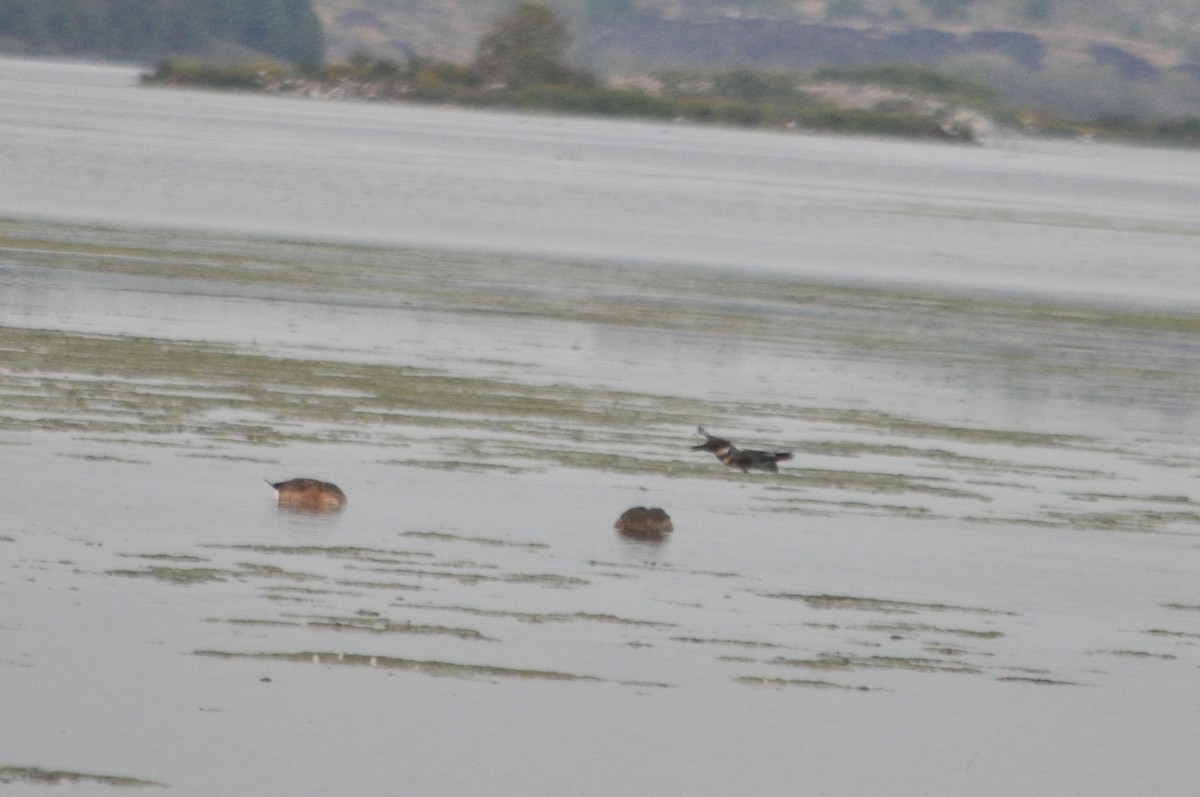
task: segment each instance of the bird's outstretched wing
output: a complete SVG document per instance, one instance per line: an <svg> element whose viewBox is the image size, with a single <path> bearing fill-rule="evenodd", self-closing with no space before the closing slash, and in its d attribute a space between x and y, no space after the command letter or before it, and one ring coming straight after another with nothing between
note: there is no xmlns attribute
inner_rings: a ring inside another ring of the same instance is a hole
<svg viewBox="0 0 1200 797"><path fill-rule="evenodd" d="M714 436L709 433L702 427L697 427L697 432L706 438L705 442L697 446L693 446L691 450L701 450L714 451L728 447L732 447L732 444L727 440Z"/></svg>

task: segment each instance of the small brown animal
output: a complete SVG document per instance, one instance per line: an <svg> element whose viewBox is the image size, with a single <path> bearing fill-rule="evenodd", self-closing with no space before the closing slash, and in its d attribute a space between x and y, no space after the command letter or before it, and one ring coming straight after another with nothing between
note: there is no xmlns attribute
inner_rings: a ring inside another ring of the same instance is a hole
<svg viewBox="0 0 1200 797"><path fill-rule="evenodd" d="M615 524L615 528L623 534L638 537L657 537L674 530L671 519L663 509L655 507L649 508L638 506L625 511L618 519Z"/></svg>
<svg viewBox="0 0 1200 797"><path fill-rule="evenodd" d="M297 478L276 483L267 482L275 489L277 501L281 506L312 511L329 511L341 509L347 502L347 497L339 487L331 483L309 478Z"/></svg>
<svg viewBox="0 0 1200 797"><path fill-rule="evenodd" d="M716 437L705 431L702 427L698 427L698 432L706 438L706 442L690 448L694 451L707 451L714 454L724 465L744 471L757 470L769 472L778 472L777 462L791 460L794 455L790 452L773 452L736 448L730 441Z"/></svg>

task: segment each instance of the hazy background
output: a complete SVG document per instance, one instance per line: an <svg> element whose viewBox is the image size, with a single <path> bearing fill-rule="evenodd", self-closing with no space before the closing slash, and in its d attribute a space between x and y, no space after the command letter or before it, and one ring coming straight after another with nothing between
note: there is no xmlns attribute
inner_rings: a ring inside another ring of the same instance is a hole
<svg viewBox="0 0 1200 797"><path fill-rule="evenodd" d="M1152 116L1185 116L1200 113L1200 5L1188 0L811 0L551 0L545 4L569 20L576 35L575 56L587 67L608 75L681 67L740 67L794 71L860 64L913 63L934 66L997 86L1004 101L1032 104L1079 116L1118 113ZM357 51L401 57L415 55L468 61L477 40L496 17L513 4L507 0L314 0L314 5L326 28L330 58L341 58Z"/></svg>
<svg viewBox="0 0 1200 797"><path fill-rule="evenodd" d="M1160 118L1200 116L1200 5L1189 0L726 0L549 0L544 4L568 22L575 39L571 55L578 65L605 77L627 77L663 69L745 68L805 72L829 66L905 63L926 65L981 81L997 89L1002 101L1084 118L1115 114ZM358 54L403 61L417 57L469 62L483 33L515 3L510 0L65 0L0 0L0 53L96 56L148 60L180 54L228 61L268 57L290 60L344 60Z"/></svg>

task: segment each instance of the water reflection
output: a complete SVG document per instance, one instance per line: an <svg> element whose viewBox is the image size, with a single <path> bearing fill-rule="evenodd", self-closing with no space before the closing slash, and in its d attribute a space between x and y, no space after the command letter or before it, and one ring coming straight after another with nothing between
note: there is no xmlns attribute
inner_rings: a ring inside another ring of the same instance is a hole
<svg viewBox="0 0 1200 797"><path fill-rule="evenodd" d="M617 531L617 538L620 552L625 559L644 565L658 565L665 562L670 534L650 535L640 535Z"/></svg>
<svg viewBox="0 0 1200 797"><path fill-rule="evenodd" d="M285 539L297 537L315 542L328 538L334 529L341 527L348 513L338 510L322 510L302 507L276 502L271 507L274 523L278 533Z"/></svg>
<svg viewBox="0 0 1200 797"><path fill-rule="evenodd" d="M995 150L801 136L768 136L716 129L630 124L376 104L267 101L260 97L131 89L113 83L136 81L136 70L100 72L84 64L48 70L40 65L4 60L0 92L0 118L9 134L0 155L6 190L0 194L0 214L139 226L235 230L267 235L660 264L709 265L743 274L766 270L791 278L978 287L1193 307L1196 216L1187 210L1200 204L1200 158L1189 152L1028 142L1020 158L998 157Z"/></svg>

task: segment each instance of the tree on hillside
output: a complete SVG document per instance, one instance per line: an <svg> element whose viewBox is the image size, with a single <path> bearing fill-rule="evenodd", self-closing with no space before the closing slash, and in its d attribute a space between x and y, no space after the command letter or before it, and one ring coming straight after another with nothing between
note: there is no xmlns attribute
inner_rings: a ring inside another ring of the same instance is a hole
<svg viewBox="0 0 1200 797"><path fill-rule="evenodd" d="M586 77L570 68L565 62L565 53L573 38L562 20L548 7L533 3L520 3L499 19L492 29L480 39L472 70L481 82L502 85L513 88L545 84L579 83Z"/></svg>

